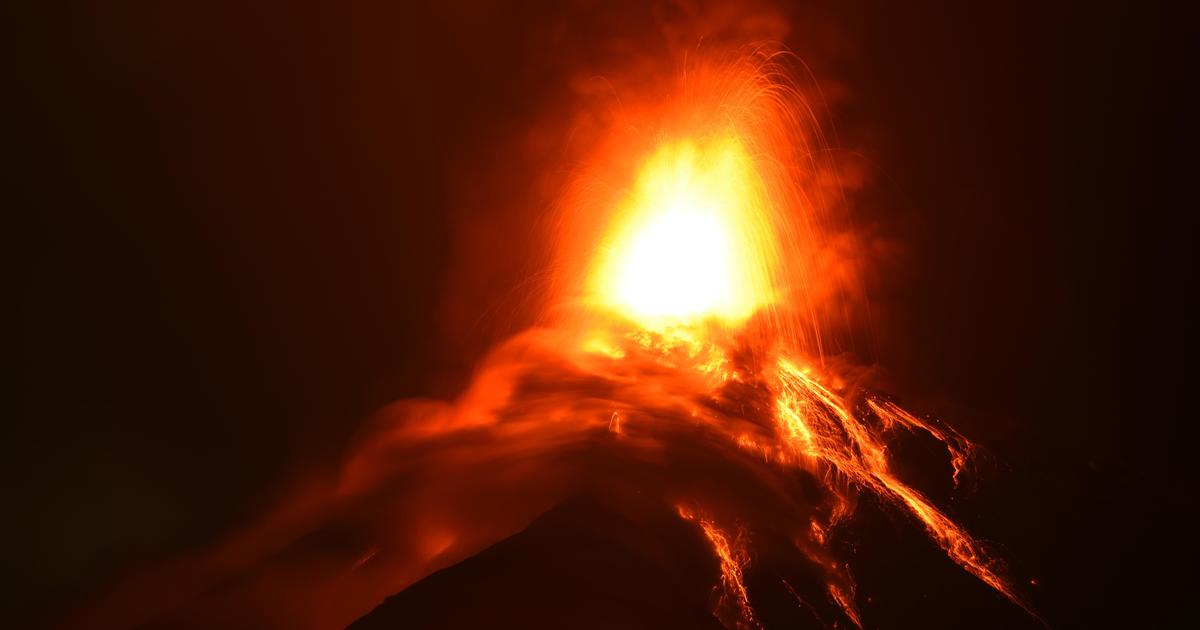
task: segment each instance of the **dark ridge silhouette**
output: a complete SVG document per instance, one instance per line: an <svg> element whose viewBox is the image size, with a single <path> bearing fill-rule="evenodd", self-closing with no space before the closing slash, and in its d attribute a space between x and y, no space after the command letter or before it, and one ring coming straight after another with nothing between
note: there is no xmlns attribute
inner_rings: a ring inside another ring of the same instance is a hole
<svg viewBox="0 0 1200 630"><path fill-rule="evenodd" d="M394 628L711 628L716 630L722 627L709 610L714 586L720 582L719 568L701 532L668 507L634 499L633 510L625 498L619 506L612 497L586 492L570 498L539 517L525 530L454 566L438 571L395 595L350 626L355 630Z"/></svg>

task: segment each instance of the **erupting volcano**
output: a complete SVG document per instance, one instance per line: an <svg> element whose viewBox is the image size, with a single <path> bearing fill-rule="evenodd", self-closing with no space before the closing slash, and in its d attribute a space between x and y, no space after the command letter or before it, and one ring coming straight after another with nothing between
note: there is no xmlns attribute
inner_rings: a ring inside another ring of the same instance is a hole
<svg viewBox="0 0 1200 630"><path fill-rule="evenodd" d="M693 54L674 78L644 95L625 95L606 133L577 170L548 224L554 254L541 297L547 308L537 324L493 348L457 401L406 400L382 410L365 431L336 484L219 550L197 573L211 575L273 555L278 566L245 588L268 599L291 592L276 622L384 627L448 615L428 609L429 593L450 589L487 610L538 584L574 584L582 603L558 612L548 600L525 614L519 625L561 627L565 614L602 627L627 623L605 617L630 601L600 601L608 588L662 589L682 595L639 605L647 625L762 627L790 623L843 627L873 626L863 607L844 533L853 531L857 504L865 496L935 543L949 560L1033 616L1001 562L898 467L892 446L897 439L921 439L940 448L955 485L970 472L975 446L950 426L908 411L868 386L870 370L854 366L847 329L863 319L857 243L815 91L801 87L798 63L786 52L760 47L736 54ZM543 580L538 582L496 568L515 564ZM300 589L283 575L319 575ZM183 608L179 619L203 619L205 613ZM222 595L228 608L244 605L237 595ZM285 560L288 554L304 554L305 564Z"/></svg>
<svg viewBox="0 0 1200 630"><path fill-rule="evenodd" d="M821 274L851 266L828 246L838 204L827 199L819 120L792 77L787 55L757 50L739 59L694 61L679 82L679 94L647 108L628 126L654 131L638 136L641 146L619 146L580 175L580 192L564 203L555 305L542 326L517 336L496 350L455 405L400 413L403 419L383 437L374 457L419 457L447 448L458 479L477 474L507 478L491 490L503 493L528 484L545 488L547 475L564 495L585 486L621 506L632 495L667 507L701 534L721 573L711 601L713 615L728 628L761 628L753 590L742 573L759 558L799 558L838 612L830 613L793 577L777 582L823 623L862 625L853 575L829 543L839 529L851 527L856 496L867 493L911 517L955 564L1028 611L998 559L922 493L895 473L888 441L899 432L921 432L943 445L956 482L969 471L973 445L943 423L918 417L856 382L857 371L827 355L832 345L823 333L829 311L846 307L838 295L852 290L848 273ZM447 541L472 527L460 522L448 527Z"/></svg>

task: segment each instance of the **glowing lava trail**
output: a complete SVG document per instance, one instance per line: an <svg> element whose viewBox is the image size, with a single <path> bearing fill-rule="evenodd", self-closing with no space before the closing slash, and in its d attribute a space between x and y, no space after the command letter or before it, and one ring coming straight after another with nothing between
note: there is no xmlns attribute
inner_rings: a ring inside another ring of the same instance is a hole
<svg viewBox="0 0 1200 630"><path fill-rule="evenodd" d="M755 617L743 579L743 569L750 563L741 531L732 538L707 518L698 518L686 508L679 507L680 516L686 520L697 522L711 544L720 564L722 579L721 591L714 612L725 625L741 629L762 628Z"/></svg>

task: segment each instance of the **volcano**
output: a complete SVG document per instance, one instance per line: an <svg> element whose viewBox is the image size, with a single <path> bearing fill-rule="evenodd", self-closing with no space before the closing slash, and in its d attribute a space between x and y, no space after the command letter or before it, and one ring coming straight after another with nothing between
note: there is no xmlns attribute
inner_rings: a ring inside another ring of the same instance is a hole
<svg viewBox="0 0 1200 630"><path fill-rule="evenodd" d="M186 571L180 591L201 591L259 625L329 627L359 618L356 627L722 627L733 630L773 627L863 627L891 621L871 611L888 589L864 580L891 550L876 549L862 562L855 556L880 534L859 534L855 514L879 511L908 532L893 547L923 550L886 574L925 589L892 598L889 610L917 609L906 624L955 627L963 620L932 620L918 605L939 582L925 578L956 566L971 581L972 625L979 626L978 591L1006 600L1005 627L1015 612L1037 619L1018 581L989 543L973 535L946 502L957 495L913 476L901 445L915 438L932 447L955 491L972 472L977 446L943 420L903 408L873 382L874 366L859 360L845 334L860 297L858 237L831 188L837 184L836 165L827 164L822 122L801 86L787 52L763 46L691 60L674 93L652 94L619 123L567 193L548 239L557 249L543 288L544 314L491 349L453 400L407 399L388 405L363 429L329 483ZM197 600L164 619L222 622L230 619ZM403 589L365 616L361 614L395 589Z"/></svg>

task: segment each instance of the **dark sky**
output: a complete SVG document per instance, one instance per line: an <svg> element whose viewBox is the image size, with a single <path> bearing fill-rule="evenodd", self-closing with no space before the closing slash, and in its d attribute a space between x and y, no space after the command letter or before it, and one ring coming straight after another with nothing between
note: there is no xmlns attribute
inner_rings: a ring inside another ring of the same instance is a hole
<svg viewBox="0 0 1200 630"><path fill-rule="evenodd" d="M637 24L638 4L489 3L452 9L398 8L386 3L258 3L118 3L42 12L8 21L19 31L8 91L18 107L6 145L16 152L6 205L15 244L17 405L6 417L6 599L27 620L90 592L134 566L220 537L257 513L299 478L332 468L361 419L387 401L418 395L453 396L475 355L509 325L445 326L454 270L456 221L490 220L487 201L509 207L542 180L504 158L505 143L553 108L570 62L606 63L595 47L624 23ZM1187 587L1177 566L1197 505L1182 436L1192 421L1188 295L1194 284L1192 247L1183 226L1195 203L1178 185L1187 181L1183 121L1191 41L1180 19L1148 8L1124 11L1018 2L978 8L922 0L914 3L818 3L787 10L799 23L792 46L849 91L836 116L843 141L873 166L855 210L907 250L873 303L879 334L874 354L902 395L959 415L949 419L992 452L997 463L972 502L971 528L996 543L1021 573L1039 577L1032 598L1058 627L1103 620L1149 623L1173 612ZM469 304L489 304L519 285L524 233L499 231L495 269ZM464 196L480 206L463 215Z"/></svg>

